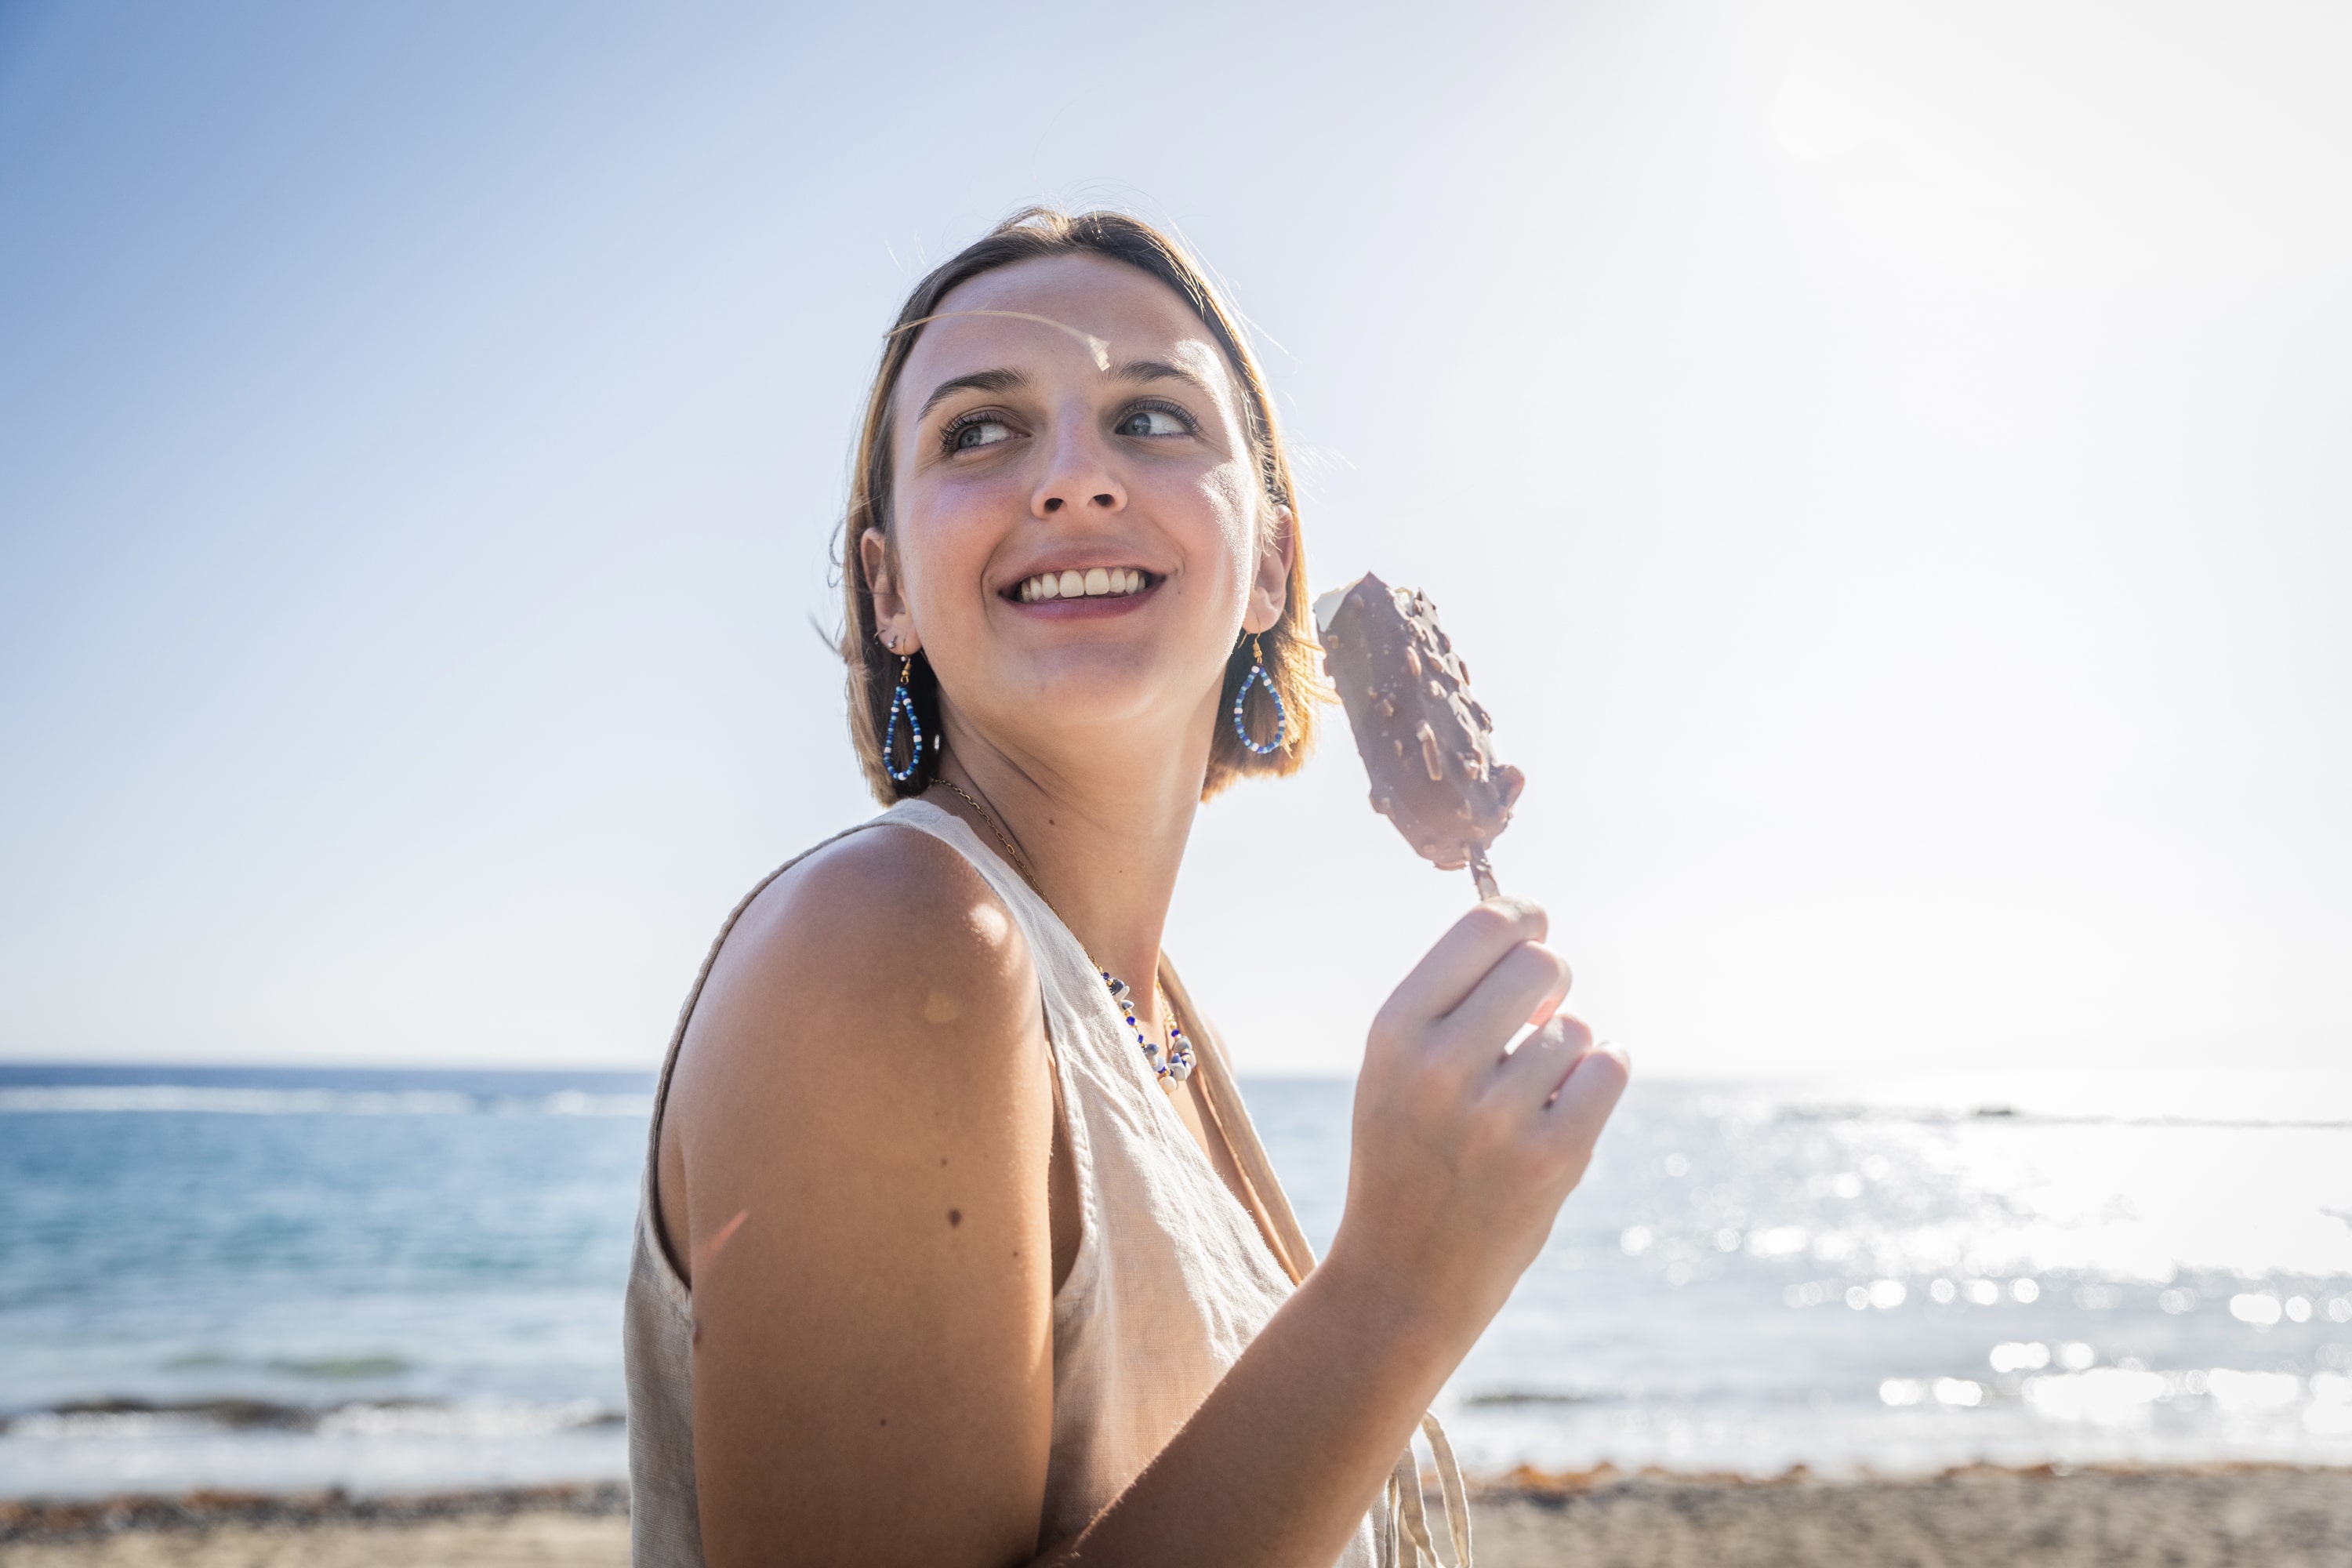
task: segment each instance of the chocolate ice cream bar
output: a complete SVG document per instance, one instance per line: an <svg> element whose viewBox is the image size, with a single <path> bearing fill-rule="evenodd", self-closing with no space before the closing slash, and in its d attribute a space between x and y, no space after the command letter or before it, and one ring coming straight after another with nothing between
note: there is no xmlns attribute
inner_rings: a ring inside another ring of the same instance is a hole
<svg viewBox="0 0 2352 1568"><path fill-rule="evenodd" d="M1470 694L1467 668L1441 628L1433 604L1418 592L1392 588L1369 574L1353 584L1323 595L1314 605L1328 672L1339 690L1370 782L1370 805L1391 821L1417 852L1443 869L1471 868L1483 898L1497 891L1485 853L1507 825L1525 781L1519 769L1495 761L1489 716Z"/></svg>

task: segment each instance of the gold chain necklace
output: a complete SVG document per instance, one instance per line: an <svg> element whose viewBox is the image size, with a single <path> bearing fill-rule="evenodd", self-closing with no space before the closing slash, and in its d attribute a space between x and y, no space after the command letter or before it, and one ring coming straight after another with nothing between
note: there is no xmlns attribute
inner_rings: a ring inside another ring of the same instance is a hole
<svg viewBox="0 0 2352 1568"><path fill-rule="evenodd" d="M1154 980L1169 1048L1163 1061L1159 1047L1149 1039L1136 1016L1131 988L1087 955L1088 963L1096 968L1164 1089L1189 1079L1194 1068L1194 1056L1172 1008ZM1010 863L1049 910L1053 910L1021 849L982 801L942 774L935 778L977 813L1004 849Z"/></svg>
<svg viewBox="0 0 2352 1568"><path fill-rule="evenodd" d="M977 813L1005 850L1009 860L1043 902L1045 896L1024 854L982 803L951 780L940 775L936 781L954 794Z"/></svg>

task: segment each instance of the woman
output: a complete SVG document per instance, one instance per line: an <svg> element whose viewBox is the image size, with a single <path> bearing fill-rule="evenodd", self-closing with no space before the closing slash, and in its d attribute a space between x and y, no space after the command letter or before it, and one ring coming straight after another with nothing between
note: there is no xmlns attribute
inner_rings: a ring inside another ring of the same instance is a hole
<svg viewBox="0 0 2352 1568"><path fill-rule="evenodd" d="M1425 1408L1536 1255L1625 1081L1625 1062L1557 1009L1570 981L1533 904L1490 900L1464 917L1399 985L1375 1020L1358 1087L1349 1199L1328 1257L1312 1264L1216 1054L1159 947L1196 805L1243 774L1294 772L1313 736L1315 651L1290 476L1264 384L1225 308L1173 242L1127 216L1022 213L923 280L888 338L868 404L843 541L852 735L884 815L806 853L752 891L728 923L680 1019L656 1111L627 1317L635 1552L640 1565L788 1563L1367 1565L1392 1551L1381 1493ZM1233 890L1231 917L1274 933L1282 908L1273 883Z"/></svg>

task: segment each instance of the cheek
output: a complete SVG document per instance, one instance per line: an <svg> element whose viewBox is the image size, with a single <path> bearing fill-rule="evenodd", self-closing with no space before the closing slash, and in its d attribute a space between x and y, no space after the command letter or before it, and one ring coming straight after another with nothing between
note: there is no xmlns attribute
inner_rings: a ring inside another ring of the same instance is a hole
<svg viewBox="0 0 2352 1568"><path fill-rule="evenodd" d="M1016 475L952 476L921 476L898 491L898 548L908 595L919 611L931 598L953 599L955 585L976 581L1011 519L1024 513L1027 490Z"/></svg>
<svg viewBox="0 0 2352 1568"><path fill-rule="evenodd" d="M1238 464L1222 464L1204 474L1197 489L1214 531L1221 553L1247 575L1256 545L1257 509L1255 505L1256 488L1249 469Z"/></svg>

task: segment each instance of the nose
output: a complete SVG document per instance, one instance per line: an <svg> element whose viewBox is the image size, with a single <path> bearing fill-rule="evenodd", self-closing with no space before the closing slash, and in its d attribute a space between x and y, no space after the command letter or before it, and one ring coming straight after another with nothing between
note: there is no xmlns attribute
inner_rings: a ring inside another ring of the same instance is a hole
<svg viewBox="0 0 2352 1568"><path fill-rule="evenodd" d="M1108 451L1087 417L1063 421L1054 439L1047 466L1033 496L1033 513L1040 518L1060 518L1075 510L1082 515L1104 515L1122 510L1128 500L1124 485L1113 471Z"/></svg>

